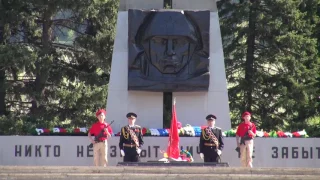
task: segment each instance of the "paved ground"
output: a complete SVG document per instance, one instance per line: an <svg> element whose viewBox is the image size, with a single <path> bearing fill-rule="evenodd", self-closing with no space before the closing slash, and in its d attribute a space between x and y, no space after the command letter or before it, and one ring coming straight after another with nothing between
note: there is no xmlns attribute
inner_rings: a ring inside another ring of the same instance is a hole
<svg viewBox="0 0 320 180"><path fill-rule="evenodd" d="M136 179L143 180L147 179L158 180L185 179L206 180L204 179L225 180L281 180L285 179L296 180L320 180L320 168L255 168L251 169L247 168L221 167L157 167L121 166L99 167L71 166L0 166L0 180L29 180L33 179L37 180L44 179L66 179L73 180L92 179L106 179L110 180L117 179Z"/></svg>

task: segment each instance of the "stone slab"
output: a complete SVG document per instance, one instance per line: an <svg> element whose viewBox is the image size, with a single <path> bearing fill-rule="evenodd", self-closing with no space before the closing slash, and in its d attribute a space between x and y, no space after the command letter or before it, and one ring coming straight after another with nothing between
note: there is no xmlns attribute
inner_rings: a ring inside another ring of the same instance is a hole
<svg viewBox="0 0 320 180"><path fill-rule="evenodd" d="M65 136L61 137L57 136L0 136L0 165L17 166L93 166L93 152L92 148L87 148L90 142L87 136ZM287 168L291 167L300 168L320 168L319 154L320 148L319 146L320 142L320 138L261 138L257 137L254 142L253 161L254 168L268 167L279 168ZM145 136L141 154L141 162L153 161L163 158L162 150L167 150L168 141L168 137ZM239 154L235 151L236 141L236 137L224 137L224 148L221 157L222 162L228 162L231 167L240 167L240 159ZM193 155L194 162L203 162L199 155L199 137L180 137L179 146L187 150ZM119 137L115 136L108 140L108 161L110 166L116 166L118 162L123 162L123 159L120 155L119 142Z"/></svg>
<svg viewBox="0 0 320 180"><path fill-rule="evenodd" d="M163 174L188 174L193 175L198 174L214 174L219 175L223 174L236 175L281 175L292 176L303 175L305 176L312 175L320 177L320 168L251 168L231 167L213 167L209 166L199 167L181 167L177 166L167 167L145 166L108 166L107 168L103 167L97 167L89 166L91 167L77 166L0 166L0 173L7 174L63 174L67 173L72 174L97 174L95 173L104 174L120 174L124 173L137 174L156 174L154 173Z"/></svg>
<svg viewBox="0 0 320 180"><path fill-rule="evenodd" d="M137 179L142 180L146 179L161 180L181 179L210 180L214 179L225 180L273 180L319 180L320 176L311 175L305 176L307 175L296 175L292 176L288 175L257 175L227 174L200 174L202 175L196 174L161 174L157 173L151 174L138 174L140 173L133 174L129 173L115 174L117 173L109 174L98 173L94 174L84 174L80 173L70 174L69 173L63 174L17 174L19 173L12 174L0 173L0 180L9 180L14 179L25 180L38 179L36 180L45 179L66 179L73 180L92 179L96 179L94 180L101 179L120 179L124 180L129 179L127 180Z"/></svg>
<svg viewBox="0 0 320 180"><path fill-rule="evenodd" d="M154 166L161 167L174 167L172 166L179 167L183 166L186 167L203 167L207 166L214 167L229 167L229 164L227 163L198 163L180 162L172 162L168 163L159 161L149 161L147 162L119 162L117 166L149 166L156 167Z"/></svg>

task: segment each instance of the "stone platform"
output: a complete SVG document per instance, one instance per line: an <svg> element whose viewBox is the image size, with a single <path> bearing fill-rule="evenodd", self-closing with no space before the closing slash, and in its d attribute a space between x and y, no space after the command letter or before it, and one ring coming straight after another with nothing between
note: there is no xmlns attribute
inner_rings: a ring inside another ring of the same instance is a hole
<svg viewBox="0 0 320 180"><path fill-rule="evenodd" d="M204 180L208 179L223 180L289 180L320 180L320 168L255 168L251 169L247 168L223 167L211 167L207 166L203 167L154 167L150 166L146 167L120 166L98 167L70 166L0 166L0 180L29 180L34 179L38 180L59 179L80 180L87 179L89 180L94 179L106 179L110 180L121 179L137 179L141 180L150 179L155 180L191 179Z"/></svg>
<svg viewBox="0 0 320 180"><path fill-rule="evenodd" d="M189 166L198 167L208 166L215 167L229 167L229 164L227 163L203 163L191 162L193 163L185 162L171 161L171 162L153 161L149 161L147 162L120 162L116 165L119 166L164 166L162 167L171 166L184 166L191 167Z"/></svg>

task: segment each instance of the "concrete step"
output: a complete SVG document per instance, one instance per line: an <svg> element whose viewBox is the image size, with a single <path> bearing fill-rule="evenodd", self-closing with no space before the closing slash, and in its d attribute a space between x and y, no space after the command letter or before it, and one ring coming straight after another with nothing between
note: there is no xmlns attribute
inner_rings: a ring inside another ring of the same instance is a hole
<svg viewBox="0 0 320 180"><path fill-rule="evenodd" d="M91 180L108 179L112 180L121 179L125 180L128 179L136 179L143 180L147 179L158 180L185 179L206 180L206 179L229 180L309 180L320 180L320 168L252 168L218 167L145 167L147 166L140 167L126 166L128 167L120 166L99 167L71 166L0 166L0 180L28 180L35 179L40 180L57 179L80 180L84 179Z"/></svg>
<svg viewBox="0 0 320 180"><path fill-rule="evenodd" d="M294 180L319 180L320 176L316 175L265 175L235 174L138 174L140 173L133 174L121 173L123 174L117 173L106 173L108 174L103 173L95 174L97 173L92 174L82 173L54 173L50 174L46 173L14 173L8 174L4 173L0 173L0 180L30 180L34 179L39 180L58 179L79 180L89 180L93 179L98 180L102 179L115 180L130 180L134 179L145 180L172 180L176 179L203 180L210 180L214 179L219 180L289 180L287 179Z"/></svg>
<svg viewBox="0 0 320 180"><path fill-rule="evenodd" d="M46 174L55 173L62 173L60 174L69 173L69 174L76 173L85 173L117 174L117 173L121 174L125 173L130 174L236 174L259 175L316 175L320 176L320 168L253 168L225 167L153 167L155 166L145 167L147 166L140 167L126 166L128 167L120 166L97 167L89 166L91 167L83 166L0 166L0 173L48 173Z"/></svg>

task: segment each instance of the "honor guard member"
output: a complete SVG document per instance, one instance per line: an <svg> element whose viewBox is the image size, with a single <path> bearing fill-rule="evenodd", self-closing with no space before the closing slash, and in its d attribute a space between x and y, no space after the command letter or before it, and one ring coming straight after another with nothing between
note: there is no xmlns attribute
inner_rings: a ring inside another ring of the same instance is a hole
<svg viewBox="0 0 320 180"><path fill-rule="evenodd" d="M93 153L95 167L96 166L106 166L108 162L108 145L107 141L111 136L113 133L111 126L108 125L105 121L106 115L106 111L103 109L101 109L96 112L96 116L98 120L97 122L93 124L91 128L89 129L88 136L90 140L93 145L93 149L94 155ZM92 133L95 137L94 139L91 135ZM97 139L95 138L100 137Z"/></svg>
<svg viewBox="0 0 320 180"><path fill-rule="evenodd" d="M243 122L240 123L238 127L236 132L236 136L237 148L240 148L240 156L241 166L243 167L247 167L251 168L253 167L252 163L253 161L252 157L253 153L254 142L254 138L256 135L256 128L255 124L250 121L251 119L251 113L246 111L242 115ZM240 137L240 142L239 140Z"/></svg>
<svg viewBox="0 0 320 180"><path fill-rule="evenodd" d="M119 144L120 150L121 155L124 157L123 160L125 162L140 162L140 158L141 148L144 142L143 141L142 129L139 125L135 125L135 123L137 116L135 113L129 112L126 116L128 120L128 125L121 128L120 140Z"/></svg>
<svg viewBox="0 0 320 180"><path fill-rule="evenodd" d="M215 115L209 114L206 118L208 126L203 129L202 129L200 137L200 145L199 143L200 151L200 155L201 159L204 159L204 162L220 162L221 160L220 156L222 152L222 150L224 146L223 138L221 129L217 127L215 127L215 120L217 119Z"/></svg>

